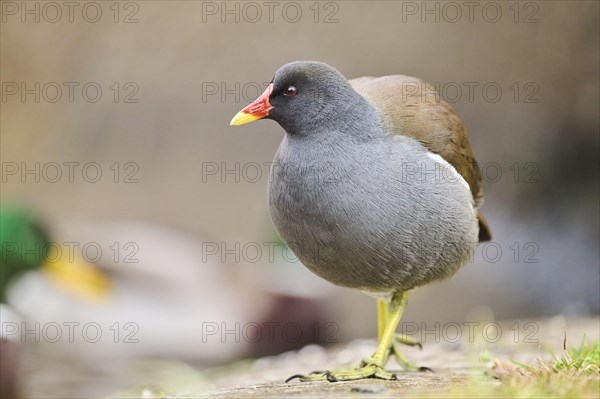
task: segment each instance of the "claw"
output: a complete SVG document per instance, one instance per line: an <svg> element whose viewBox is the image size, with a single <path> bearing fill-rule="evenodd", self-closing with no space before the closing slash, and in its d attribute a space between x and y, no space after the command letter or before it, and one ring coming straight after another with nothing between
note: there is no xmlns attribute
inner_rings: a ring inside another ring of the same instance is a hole
<svg viewBox="0 0 600 399"><path fill-rule="evenodd" d="M428 367L422 366L418 368L418 371L421 372L428 372L435 373L433 369L432 369Z"/></svg>
<svg viewBox="0 0 600 399"><path fill-rule="evenodd" d="M331 371L327 370L324 373L324 374L326 378L329 382L337 382L339 381Z"/></svg>
<svg viewBox="0 0 600 399"><path fill-rule="evenodd" d="M300 379L304 376L301 374L295 374L291 376L285 380L285 383L287 383L297 378Z"/></svg>

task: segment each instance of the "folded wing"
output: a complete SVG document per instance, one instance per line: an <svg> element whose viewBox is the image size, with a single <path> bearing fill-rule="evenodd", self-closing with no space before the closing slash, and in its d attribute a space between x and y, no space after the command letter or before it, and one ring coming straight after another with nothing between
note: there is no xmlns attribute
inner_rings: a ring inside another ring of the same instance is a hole
<svg viewBox="0 0 600 399"><path fill-rule="evenodd" d="M402 75L393 75L382 77L361 77L350 81L354 89L373 103L380 110L385 128L392 134L397 134L412 137L418 140L430 151L439 155L452 165L467 182L472 192L475 206L477 210L482 206L484 197L481 172L472 152L464 125L461 119L447 102L442 99L432 86L420 79ZM489 241L491 237L490 230L482 214L478 210L479 230L479 241Z"/></svg>

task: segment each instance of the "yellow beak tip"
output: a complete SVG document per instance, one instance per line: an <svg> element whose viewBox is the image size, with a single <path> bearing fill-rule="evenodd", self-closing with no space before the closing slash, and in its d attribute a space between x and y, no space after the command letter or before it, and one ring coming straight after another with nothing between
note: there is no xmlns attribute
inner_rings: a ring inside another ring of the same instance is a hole
<svg viewBox="0 0 600 399"><path fill-rule="evenodd" d="M237 126L249 123L262 118L262 116L258 116L253 114L245 113L247 112L240 111L234 116L230 122L230 126Z"/></svg>

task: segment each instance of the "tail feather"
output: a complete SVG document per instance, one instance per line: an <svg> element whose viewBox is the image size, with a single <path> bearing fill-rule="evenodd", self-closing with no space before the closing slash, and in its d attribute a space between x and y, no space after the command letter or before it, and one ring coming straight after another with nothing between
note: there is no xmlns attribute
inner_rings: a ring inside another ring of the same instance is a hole
<svg viewBox="0 0 600 399"><path fill-rule="evenodd" d="M483 215L479 212L478 212L479 234L478 238L480 243L481 242L490 241L492 238L491 232L488 224L486 220Z"/></svg>

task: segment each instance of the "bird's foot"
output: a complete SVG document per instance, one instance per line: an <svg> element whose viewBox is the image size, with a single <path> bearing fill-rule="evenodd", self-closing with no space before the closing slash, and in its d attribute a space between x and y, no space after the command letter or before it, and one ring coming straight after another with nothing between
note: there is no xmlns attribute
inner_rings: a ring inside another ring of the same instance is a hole
<svg viewBox="0 0 600 399"><path fill-rule="evenodd" d="M380 362L376 361L375 356L369 357L362 360L359 367L353 369L332 371L328 370L322 371L315 371L308 374L297 374L288 378L286 382L298 379L303 382L314 381L327 381L332 382L358 380L369 378L375 378L385 380L398 380L398 376L394 373L389 372L384 370ZM433 372L433 370L427 367L417 366L410 362L398 348L399 343L411 346L418 346L421 350L422 344L410 337L402 334L397 334L394 342L390 345L388 354L384 359L383 364L387 363L387 360L392 354L399 365L406 371Z"/></svg>
<svg viewBox="0 0 600 399"><path fill-rule="evenodd" d="M334 382L359 380L369 378L375 378L385 380L398 380L397 375L386 371L381 367L375 364L370 363L354 369L348 370L328 371L330 370L320 371L315 371L305 375L299 374L289 377L286 382L292 381L296 378L303 382L312 381L325 381Z"/></svg>
<svg viewBox="0 0 600 399"><path fill-rule="evenodd" d="M410 346L416 346L422 349L422 344L418 341L411 337L403 334L396 334L394 340L390 345L389 350L385 363L387 363L387 359L392 355L393 355L397 363L406 371L428 371L433 372L433 370L427 367L420 367L415 365L409 361L399 348L397 344L402 344ZM362 359L361 366L362 367L372 362L374 360L371 358Z"/></svg>

